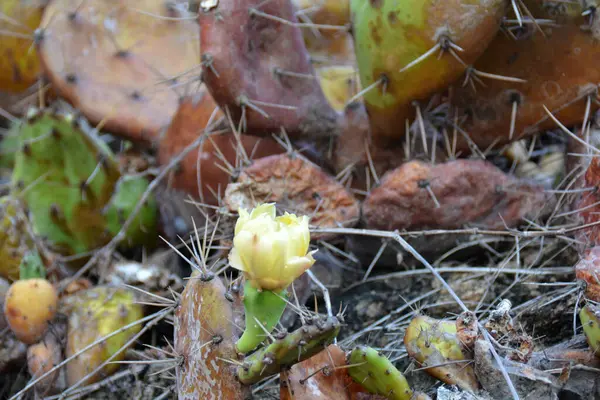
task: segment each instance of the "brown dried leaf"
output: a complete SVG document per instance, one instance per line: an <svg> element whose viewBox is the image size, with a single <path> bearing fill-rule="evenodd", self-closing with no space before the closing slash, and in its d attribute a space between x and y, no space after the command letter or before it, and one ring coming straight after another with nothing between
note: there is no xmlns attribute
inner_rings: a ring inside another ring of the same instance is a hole
<svg viewBox="0 0 600 400"><path fill-rule="evenodd" d="M419 161L411 161L388 173L382 178L380 186L373 189L363 204L363 216L368 228L391 230L436 228L443 229L457 229L469 224L488 229L502 229L516 226L525 216L534 217L545 204L546 198L542 188L521 182L505 174L490 163L480 160L458 160L434 165Z"/></svg>
<svg viewBox="0 0 600 400"><path fill-rule="evenodd" d="M59 94L75 105L93 123L105 122L104 127L137 141L155 141L160 130L168 125L178 106L179 93L175 85L196 80L199 73L185 75L199 66L199 43L197 23L189 18L191 14L167 2L144 0L131 3L123 0L90 0L82 2L78 0L53 0L47 7L41 24L45 29L45 37L37 44L43 70Z"/></svg>
<svg viewBox="0 0 600 400"><path fill-rule="evenodd" d="M244 169L235 183L229 185L226 190L225 197L225 202L231 211L237 211L241 206L250 209L260 203L269 202L276 202L281 209L292 213L311 216L310 224L322 228L329 228L345 226L352 226L357 222L359 215L359 204L349 191L342 186L337 181L311 162L296 154L283 154L271 156L256 160L252 165ZM313 239L321 239L331 235L323 234L314 234Z"/></svg>

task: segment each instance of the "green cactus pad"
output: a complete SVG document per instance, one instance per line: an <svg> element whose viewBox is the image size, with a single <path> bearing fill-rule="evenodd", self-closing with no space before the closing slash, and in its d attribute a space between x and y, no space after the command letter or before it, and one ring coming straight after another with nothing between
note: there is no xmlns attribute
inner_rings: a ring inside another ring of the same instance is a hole
<svg viewBox="0 0 600 400"><path fill-rule="evenodd" d="M411 322L405 332L404 341L406 349L409 355L421 364L425 371L432 376L448 384L457 385L464 390L475 392L480 387L472 365L472 355L465 352L457 335L457 328L455 323L451 321L438 320L424 316L416 316Z"/></svg>
<svg viewBox="0 0 600 400"><path fill-rule="evenodd" d="M32 109L19 129L20 148L15 157L15 165L12 178L13 194L22 199L28 208L35 233L49 240L52 245L62 253L75 254L91 250L106 243L111 238L105 233L104 219L100 212L102 207L109 201L114 186L119 176L118 165L105 145L84 129L76 117L68 111L47 109L42 111Z"/></svg>
<svg viewBox="0 0 600 400"><path fill-rule="evenodd" d="M243 301L245 310L245 330L236 345L237 351L244 354L253 350L266 339L265 329L268 333L271 333L281 318L286 306L287 290L277 293L267 290L260 291L255 288L247 281L244 287L244 297ZM255 321L259 321L262 327Z"/></svg>
<svg viewBox="0 0 600 400"><path fill-rule="evenodd" d="M137 176L123 176L117 183L114 196L111 199L106 212L106 217L109 231L114 235L118 233L125 222L136 208L139 201L149 187L149 182L145 177ZM158 236L157 233L157 203L155 197L151 196L150 197L135 216L126 233L126 245L133 246L141 244L153 244Z"/></svg>
<svg viewBox="0 0 600 400"><path fill-rule="evenodd" d="M315 319L311 324L305 325L293 332L287 334L282 338L278 338L272 343L258 350L244 359L243 366L237 367L238 379L244 384L251 385L267 377L278 373L282 370L311 357L321 351L330 344L338 335L341 325L336 317L328 317Z"/></svg>
<svg viewBox="0 0 600 400"><path fill-rule="evenodd" d="M506 8L506 0L495 0L482 2L478 0L413 0L377 1L351 0L352 29L362 88L372 87L363 96L368 111L374 138L389 137L395 138L402 137L405 121L414 115L413 101L426 100L432 93L444 89L463 74L469 64L473 63L483 52L489 43L496 35ZM407 69L402 69L421 59L418 63ZM450 52L455 53L463 62L458 61ZM462 52L450 44L461 47Z"/></svg>
<svg viewBox="0 0 600 400"><path fill-rule="evenodd" d="M580 310L579 315L582 324L583 330L589 345L596 355L600 357L600 308L589 303Z"/></svg>
<svg viewBox="0 0 600 400"><path fill-rule="evenodd" d="M348 373L353 379L371 393L382 395L392 400L410 400L413 394L413 392L406 379L398 369L383 355L372 348L364 346L358 346L351 352L348 362L349 366Z"/></svg>
<svg viewBox="0 0 600 400"><path fill-rule="evenodd" d="M148 186L147 178L136 176L122 177L116 159L108 147L87 124L85 120L76 116L68 106L58 103L52 108L42 110L30 109L26 121L21 121L14 129L18 130L18 145L12 179L12 194L23 201L27 207L35 234L46 239L53 250L65 255L81 254L98 248L109 242L135 208L139 199ZM156 203L152 196L143 207L126 234L126 245L144 244L156 239Z"/></svg>

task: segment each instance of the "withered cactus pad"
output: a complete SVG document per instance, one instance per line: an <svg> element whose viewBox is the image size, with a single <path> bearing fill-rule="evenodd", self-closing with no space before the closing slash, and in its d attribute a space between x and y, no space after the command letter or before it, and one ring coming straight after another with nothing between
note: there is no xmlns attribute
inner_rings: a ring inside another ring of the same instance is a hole
<svg viewBox="0 0 600 400"><path fill-rule="evenodd" d="M333 228L343 226L352 226L359 220L359 203L348 190L320 168L314 164L297 154L282 154L267 157L257 160L250 166L244 169L235 183L230 184L226 191L225 202L231 211L237 211L240 206L251 210L257 203L276 202L280 209L293 213L311 216L310 224L320 228ZM327 234L312 234L313 239L327 237Z"/></svg>
<svg viewBox="0 0 600 400"><path fill-rule="evenodd" d="M363 204L362 211L365 222L369 228L390 230L438 228L443 229L455 229L470 225L490 229L504 229L506 225L512 228L527 216L535 218L545 203L543 188L521 182L509 176L490 163L482 160L458 160L436 165L418 161L408 162L384 175L379 186L373 189Z"/></svg>
<svg viewBox="0 0 600 400"><path fill-rule="evenodd" d="M241 119L245 121L247 132L258 135L269 135L283 128L291 136L326 137L336 132L337 114L329 105L320 87L305 46L301 30L296 24L295 8L289 0L220 0L216 6L199 13L202 60L204 67L204 81L221 108L230 110L236 123Z"/></svg>
<svg viewBox="0 0 600 400"><path fill-rule="evenodd" d="M233 179L226 169L228 164L235 169L245 162L243 152L247 157L258 158L286 151L276 141L268 137L260 137L243 134L239 134L239 141L232 132L209 134L203 141L197 149L190 152L173 171L167 181L169 187L181 190L194 197L199 197L203 203L218 205L219 195L222 196L228 183ZM193 95L183 98L164 136L160 140L158 155L159 163L164 166L169 164L173 158L210 129L206 129L209 123L213 127L223 115L208 92L204 90Z"/></svg>

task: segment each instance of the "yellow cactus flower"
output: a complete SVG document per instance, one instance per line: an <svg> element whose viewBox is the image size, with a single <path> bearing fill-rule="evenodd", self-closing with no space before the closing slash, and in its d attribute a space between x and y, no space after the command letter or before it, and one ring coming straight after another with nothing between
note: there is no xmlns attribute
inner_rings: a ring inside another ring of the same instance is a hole
<svg viewBox="0 0 600 400"><path fill-rule="evenodd" d="M239 211L239 215L235 228L235 235L233 241L233 248L229 256L229 262L232 267L244 272L247 278L256 289L278 291L285 289L299 276L314 264L313 252L308 252L310 240L310 235L307 216L298 217L290 213L277 217L274 203L260 204L250 212L242 208Z"/></svg>

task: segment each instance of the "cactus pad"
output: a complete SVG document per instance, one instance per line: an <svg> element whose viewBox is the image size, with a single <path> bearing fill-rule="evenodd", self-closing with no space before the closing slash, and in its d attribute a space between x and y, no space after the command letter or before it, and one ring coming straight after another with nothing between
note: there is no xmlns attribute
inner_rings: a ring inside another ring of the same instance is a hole
<svg viewBox="0 0 600 400"><path fill-rule="evenodd" d="M142 306L136 302L135 293L128 289L116 288L105 286L99 286L88 290L77 292L66 299L65 303L69 310L68 335L67 339L66 356L71 357L87 346L104 337L142 318L143 314ZM141 324L131 327L101 342L80 354L67 364L67 377L69 385L75 384L98 367L109 358L117 354L113 361L123 360L125 356L125 343L141 329ZM115 363L108 363L100 371L86 380L87 384L93 383L114 372L120 366Z"/></svg>
<svg viewBox="0 0 600 400"><path fill-rule="evenodd" d="M406 379L402 374L389 360L389 359L372 348L364 346L359 346L350 353L348 364L349 366L348 371L349 375L371 393L382 395L389 399L396 400L411 400L413 393Z"/></svg>
<svg viewBox="0 0 600 400"><path fill-rule="evenodd" d="M362 87L374 87L363 95L370 119L374 138L383 143L382 139L402 137L406 118L411 119L414 113L413 101L425 100L435 92L444 89L464 72L466 68L478 58L497 33L506 8L506 1L453 0L449 1L424 0L372 1L350 0L355 48ZM428 53L429 55L413 66L408 66Z"/></svg>
<svg viewBox="0 0 600 400"><path fill-rule="evenodd" d="M0 258L2 262L0 265L0 276L10 280L15 280L19 279L19 271L23 255L30 247L32 243L27 234L23 221L18 216L17 211L19 206L18 201L9 196L4 196L0 198Z"/></svg>
<svg viewBox="0 0 600 400"><path fill-rule="evenodd" d="M55 109L30 110L27 120L19 124L19 149L16 155L12 179L12 195L22 200L28 209L35 234L45 238L54 250L67 255L83 253L106 244L119 229L123 221L128 218L148 184L145 178L121 177L118 164L110 150L86 124L85 119L77 118L65 104L56 104ZM156 206L151 198L139 214L127 233L127 239L134 245L155 233Z"/></svg>
<svg viewBox="0 0 600 400"><path fill-rule="evenodd" d="M458 338L456 323L449 321L438 320L424 316L416 316L411 322L406 330L404 340L405 346L409 355L416 360L427 373L448 384L457 385L463 389L474 392L480 387L472 365L472 355L466 352Z"/></svg>
<svg viewBox="0 0 600 400"><path fill-rule="evenodd" d="M317 137L327 137L337 133L337 114L329 105L320 87L303 40L302 32L296 24L295 8L289 0L276 0L265 3L261 0L220 0L215 7L200 10L199 17L202 48L201 58L205 66L203 79L215 100L223 110L229 109L236 125L242 118L248 133L266 136L283 129L292 137L304 136Z"/></svg>
<svg viewBox="0 0 600 400"><path fill-rule="evenodd" d="M178 106L178 88L196 79L199 72L199 42L196 23L190 18L191 14L175 2L148 0L129 2L117 0L90 0L83 3L79 0L54 0L47 6L42 23L46 29L38 47L43 70L59 94L77 107L94 125L103 122L107 130L124 135L135 141L153 142L158 139L158 132L168 125Z"/></svg>
<svg viewBox="0 0 600 400"><path fill-rule="evenodd" d="M34 41L34 32L39 26L42 16L44 0L3 0L0 4L0 26L0 89L19 93L34 84L38 77L40 67L36 52L33 47Z"/></svg>
<svg viewBox="0 0 600 400"><path fill-rule="evenodd" d="M529 5L536 18L554 18L561 23L545 26L543 35L532 25L526 25L518 41L506 35L498 35L474 65L477 70L504 76L523 79L525 83L514 83L501 80L486 79L484 85L477 85L475 92L471 87L454 87L452 105L458 108L459 115L467 117L461 126L479 148L485 148L493 144L498 145L534 135L548 129L553 129L557 126L544 109L544 105L565 127L582 123L586 110L586 97L596 98L600 71L596 66L600 61L600 43L596 32L585 31L581 27L585 22L580 5L572 2L573 7L579 8L577 19L568 15L557 18L551 14L542 13ZM458 142L458 150L467 150L469 145L461 136ZM591 101L591 113L598 108L595 102ZM514 119L514 136L510 139L511 125Z"/></svg>
<svg viewBox="0 0 600 400"><path fill-rule="evenodd" d="M600 356L600 307L588 303L579 311L579 317L587 340L593 352L598 356Z"/></svg>
<svg viewBox="0 0 600 400"><path fill-rule="evenodd" d="M239 145L234 134L230 132L212 134L201 143L197 150L193 151L182 160L179 166L168 179L169 185L175 189L183 190L189 195L200 198L203 203L218 205L219 198L218 193L222 196L227 185L232 179L231 174L221 169L227 164L221 158L220 153L228 163L235 168L240 168L244 161L243 156L239 150ZM170 125L165 134L161 139L158 149L158 160L161 165L166 165L186 147L194 142L204 130L209 122L215 124L223 115L208 92L204 90L191 96L187 96L182 99ZM254 158L259 158L280 153L285 151L274 139L266 137L262 138L244 134L240 134L239 139L247 156Z"/></svg>
<svg viewBox="0 0 600 400"><path fill-rule="evenodd" d="M243 384L253 384L267 377L275 374L320 352L334 340L339 332L341 325L336 317L321 317L316 319L310 324L305 325L281 338L276 337L274 342L263 347L245 358L243 365L237 368L238 378Z"/></svg>
<svg viewBox="0 0 600 400"><path fill-rule="evenodd" d="M228 361L236 362L235 344L240 334L234 323L241 303L226 299L227 290L219 278L215 277L211 279L200 276L191 276L182 294L180 305L176 311L175 318L174 345L176 353L182 356L182 362L176 370L179 399L184 400L202 399L211 400L223 399L244 400L248 394L248 388L240 384L235 375L236 367Z"/></svg>

